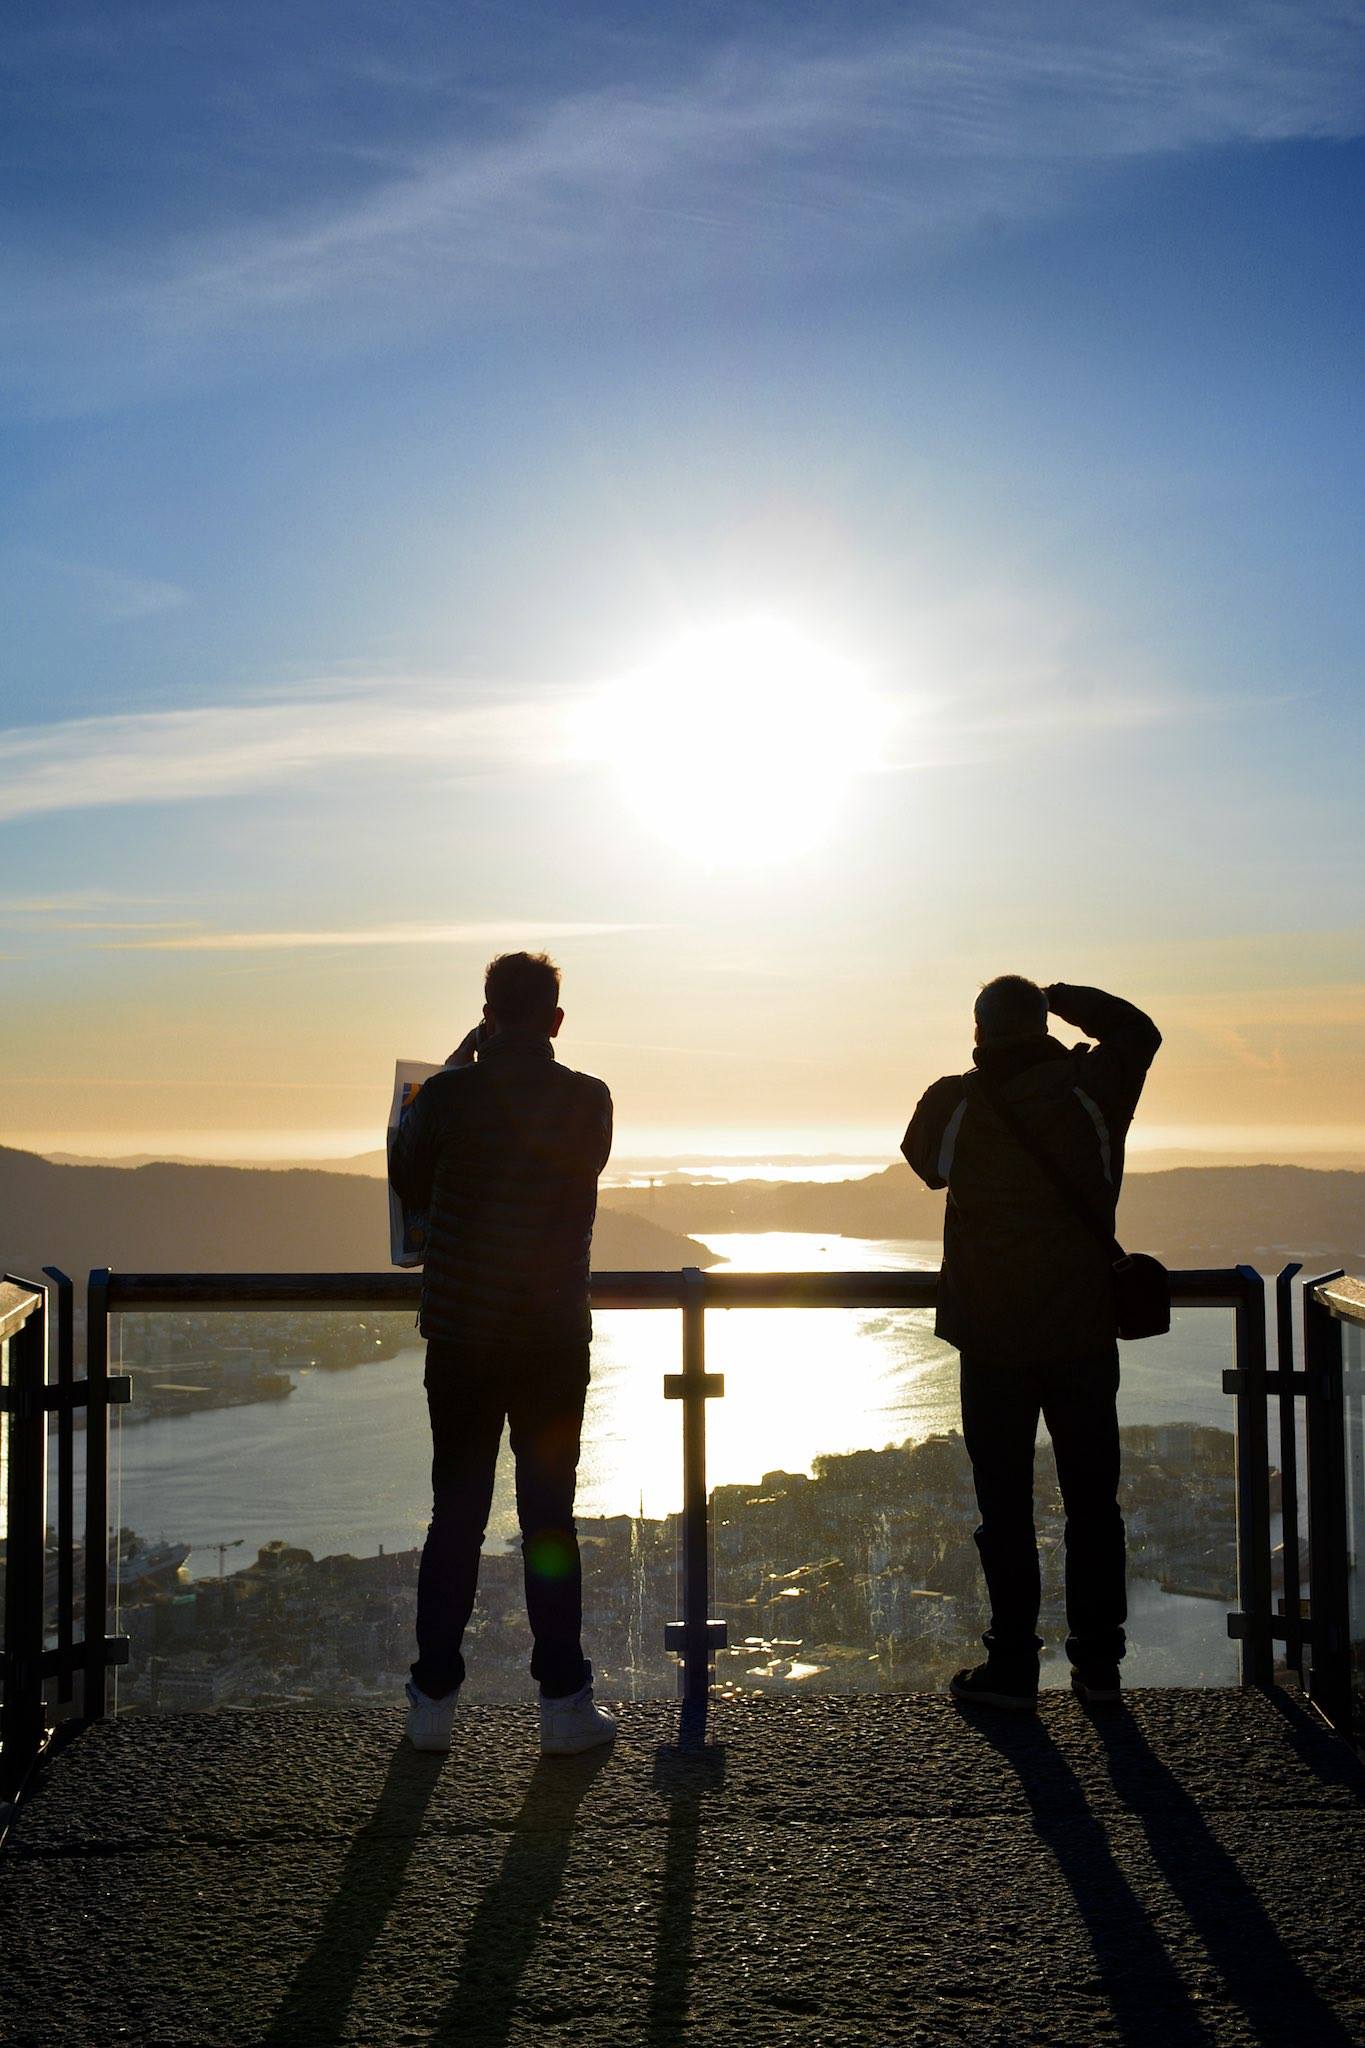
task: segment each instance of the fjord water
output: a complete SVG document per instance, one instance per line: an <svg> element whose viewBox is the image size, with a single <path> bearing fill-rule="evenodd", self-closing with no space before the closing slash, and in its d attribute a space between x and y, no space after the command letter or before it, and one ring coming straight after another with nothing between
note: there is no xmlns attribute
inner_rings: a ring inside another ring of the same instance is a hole
<svg viewBox="0 0 1365 2048"><path fill-rule="evenodd" d="M322 1554L412 1547L423 1539L429 1503L429 1460L420 1341L390 1359L341 1371L304 1371L290 1400L155 1421L118 1432L113 1459L111 1514L146 1537L191 1543L193 1575L217 1573L217 1543L242 1536L247 1550L278 1536ZM817 1455L918 1440L959 1427L955 1353L935 1340L928 1311L737 1310L707 1314L707 1363L726 1377L726 1395L708 1407L709 1471L713 1483L745 1483L773 1470L808 1471ZM661 1398L663 1375L678 1368L680 1332L675 1310L598 1314L578 1498L583 1516L670 1512L680 1501L679 1408ZM1202 1422L1231 1427L1231 1404L1221 1390L1221 1370L1232 1361L1230 1312L1178 1312L1171 1338L1125 1347L1120 1419L1127 1423ZM936 1245L795 1233L746 1233L709 1239L728 1267L752 1270L864 1270L937 1266ZM509 1460L504 1450L489 1535L510 1539L516 1527Z"/></svg>

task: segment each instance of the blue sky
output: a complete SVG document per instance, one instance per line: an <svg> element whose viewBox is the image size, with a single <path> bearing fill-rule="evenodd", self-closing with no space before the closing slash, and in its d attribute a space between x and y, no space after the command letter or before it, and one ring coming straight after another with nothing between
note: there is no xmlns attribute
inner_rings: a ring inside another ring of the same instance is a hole
<svg viewBox="0 0 1365 2048"><path fill-rule="evenodd" d="M827 1137L898 1130L907 1094L964 1057L960 1019L977 981L997 967L1124 983L1172 1026L1152 1092L1154 1129L1365 1140L1360 952L1361 391L1365 130L1360 6L687 7L21 7L0 66L7 287L0 319L0 601L5 619L1 941L14 1043L0 1131L104 1141L363 1132L393 1051L427 1051L470 1004L486 950L539 937L564 953L582 1063L612 1070L628 1129ZM896 720L883 759L838 793L819 843L757 865L650 834L650 798L575 744L575 706L694 631L772 617L855 666Z"/></svg>

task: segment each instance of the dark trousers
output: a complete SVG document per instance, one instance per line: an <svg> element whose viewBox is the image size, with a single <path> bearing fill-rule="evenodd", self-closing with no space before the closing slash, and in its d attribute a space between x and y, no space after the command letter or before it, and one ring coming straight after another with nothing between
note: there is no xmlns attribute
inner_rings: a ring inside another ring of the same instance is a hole
<svg viewBox="0 0 1365 2048"><path fill-rule="evenodd" d="M1031 1367L962 1357L961 1394L964 1437L971 1461L981 1523L975 1535L991 1605L991 1622L984 1640L993 1658L1034 1665L1039 1648L1040 1573L1033 1517L1033 1448L1041 1412L1052 1440L1065 1513L1067 1654L1079 1666L1120 1661L1125 1652L1125 1533L1117 1499L1120 1459L1116 1405L1119 1371L1116 1353Z"/></svg>
<svg viewBox="0 0 1365 2048"><path fill-rule="evenodd" d="M435 1340L428 1343L425 1379L433 1438L433 1513L419 1569L416 1631L419 1655L412 1668L413 1681L428 1697L442 1698L463 1681L462 1638L474 1605L481 1549L493 1492L496 1461L505 1420L514 1456L526 1602L534 1644L530 1669L546 1697L567 1697L585 1684L588 1673L581 1646L581 1569L574 1517L574 1499L582 1420L589 1375L587 1343L493 1352Z"/></svg>

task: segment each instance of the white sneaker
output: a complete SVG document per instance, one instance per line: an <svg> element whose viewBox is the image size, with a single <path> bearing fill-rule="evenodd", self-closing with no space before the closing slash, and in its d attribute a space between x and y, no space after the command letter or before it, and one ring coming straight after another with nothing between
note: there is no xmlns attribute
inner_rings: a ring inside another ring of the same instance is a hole
<svg viewBox="0 0 1365 2048"><path fill-rule="evenodd" d="M406 1719L406 1736L416 1750L430 1752L447 1752L451 1746L453 1722L459 1696L459 1687L441 1699L433 1699L425 1695L410 1679L404 1687L409 1704Z"/></svg>
<svg viewBox="0 0 1365 2048"><path fill-rule="evenodd" d="M587 1679L579 1691L567 1697L548 1699L542 1694L540 1701L541 1756L577 1754L612 1741L616 1733L616 1723L613 1717L594 1702L591 1667Z"/></svg>

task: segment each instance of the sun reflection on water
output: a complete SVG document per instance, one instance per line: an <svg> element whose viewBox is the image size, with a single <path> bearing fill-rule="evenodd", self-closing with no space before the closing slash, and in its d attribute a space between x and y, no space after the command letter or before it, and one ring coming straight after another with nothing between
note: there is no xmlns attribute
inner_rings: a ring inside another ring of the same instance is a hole
<svg viewBox="0 0 1365 2048"><path fill-rule="evenodd" d="M897 1443L956 1425L956 1355L933 1337L931 1311L741 1310L707 1312L707 1369L725 1374L726 1392L708 1410L708 1475L712 1485L757 1482L768 1470L808 1471L816 1455ZM677 1312L624 1311L595 1315L593 1382L585 1425L578 1505L582 1514L617 1513L643 1506L654 1517L677 1508L681 1492L677 1408L660 1398L662 1376L678 1370L681 1336ZM761 1271L842 1270L854 1251L864 1266L900 1269L937 1265L936 1247L907 1243L873 1243L784 1232L708 1238L726 1266Z"/></svg>

